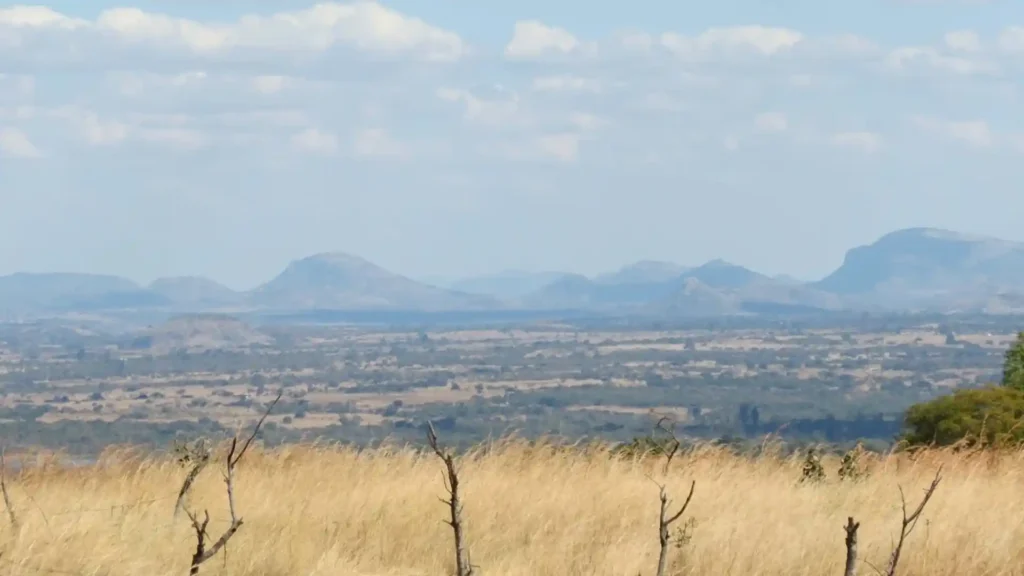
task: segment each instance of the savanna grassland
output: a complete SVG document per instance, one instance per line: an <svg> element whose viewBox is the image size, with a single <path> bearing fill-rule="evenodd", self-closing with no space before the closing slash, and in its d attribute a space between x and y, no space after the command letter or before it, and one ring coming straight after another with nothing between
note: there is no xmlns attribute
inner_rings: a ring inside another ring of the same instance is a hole
<svg viewBox="0 0 1024 576"><path fill-rule="evenodd" d="M658 554L659 482L678 506L695 481L694 500L675 527L684 529L682 541L672 547L669 574L788 576L842 574L846 554L843 527L849 515L859 520L860 575L884 569L901 524L900 486L913 509L941 466L942 480L904 548L898 575L1024 574L1024 452L954 454L948 450L866 457L861 464L868 475L857 481L840 481L837 457L823 460L828 477L823 483L801 483L802 456L738 456L723 448L707 447L679 453L665 471L663 457L613 457L606 448L564 448L510 440L487 445L458 457L467 545L479 574L510 576L655 574ZM254 449L240 462L234 476L235 502L243 524L223 552L202 566L202 573L238 576L351 575L441 575L453 572L452 532L445 521L443 464L432 452L400 447L365 450L323 445L290 445L270 450ZM187 574L196 538L186 513L174 514L175 500L187 470L171 456L109 451L92 465L70 468L48 460L27 463L19 472L8 471L6 482L16 523L0 518L0 575L69 574L120 576ZM230 522L220 453L200 475L185 508L210 511L209 539L214 540Z"/></svg>

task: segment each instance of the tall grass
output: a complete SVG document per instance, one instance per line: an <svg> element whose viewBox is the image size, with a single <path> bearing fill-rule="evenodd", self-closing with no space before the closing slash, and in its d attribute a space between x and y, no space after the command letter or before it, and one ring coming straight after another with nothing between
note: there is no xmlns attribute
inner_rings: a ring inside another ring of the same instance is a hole
<svg viewBox="0 0 1024 576"><path fill-rule="evenodd" d="M900 575L1024 574L1024 454L1017 452L958 454L946 451L872 457L866 463L870 475L856 483L837 480L838 458L824 460L830 478L823 484L800 483L801 459L778 456L742 457L718 448L703 448L677 455L666 475L658 458L613 458L605 448L574 450L508 440L480 449L460 458L466 534L472 562L484 575L653 575L658 556L658 481L678 503L695 479L697 491L686 515L694 518L691 541L672 553L671 574L817 576L843 573L843 526L850 515L860 521L860 558L883 568L901 520L899 485L913 506L942 464L943 481L903 551ZM240 465L235 478L236 501L244 525L229 544L227 555L204 564L202 573L238 576L355 575L450 575L455 558L443 503L442 463L431 453L396 447L364 451L328 446L289 446L269 451L252 451ZM123 450L106 453L94 466L70 468L46 460L7 475L8 489L21 528L16 529L0 514L0 574L76 574L101 576L186 575L196 538L185 515L173 516L174 501L186 471L170 457L141 455ZM210 510L213 539L230 522L219 459L200 475L188 507ZM859 573L875 573L866 563Z"/></svg>

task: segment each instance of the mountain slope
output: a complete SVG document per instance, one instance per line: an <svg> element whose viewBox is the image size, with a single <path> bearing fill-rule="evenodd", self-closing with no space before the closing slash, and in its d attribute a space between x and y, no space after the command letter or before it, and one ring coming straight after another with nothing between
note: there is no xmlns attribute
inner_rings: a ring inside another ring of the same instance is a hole
<svg viewBox="0 0 1024 576"><path fill-rule="evenodd" d="M991 294L1003 289L1019 290L1024 287L1024 244L984 237L966 235L934 228L910 228L887 234L870 245L854 248L847 252L843 263L836 271L813 285L817 289L843 295L887 297L903 302L913 299L957 294L961 297Z"/></svg>
<svg viewBox="0 0 1024 576"><path fill-rule="evenodd" d="M186 276L182 277L170 277L157 279L148 286L149 290L166 298L171 302L178 305L223 305L237 303L242 299L240 294L212 280L203 277Z"/></svg>
<svg viewBox="0 0 1024 576"><path fill-rule="evenodd" d="M285 310L320 309L352 310L358 309L427 310L478 309L498 306L497 302L492 298L429 286L388 271L361 258L343 253L336 252L319 254L292 262L278 276L247 294L249 302L259 307Z"/></svg>
<svg viewBox="0 0 1024 576"><path fill-rule="evenodd" d="M448 284L448 288L462 292L486 295L509 299L520 298L568 275L562 272L534 272L511 270L498 273L467 278Z"/></svg>
<svg viewBox="0 0 1024 576"><path fill-rule="evenodd" d="M688 267L670 262L643 260L623 267L616 271L599 275L594 278L596 282L606 284L638 284L667 282L675 279L688 270Z"/></svg>
<svg viewBox="0 0 1024 576"><path fill-rule="evenodd" d="M136 283L121 277L105 275L66 273L18 273L0 277L0 310L39 310L74 307L95 303L102 301L109 304L146 302L152 304L152 300ZM87 305L85 307L90 308L95 306Z"/></svg>

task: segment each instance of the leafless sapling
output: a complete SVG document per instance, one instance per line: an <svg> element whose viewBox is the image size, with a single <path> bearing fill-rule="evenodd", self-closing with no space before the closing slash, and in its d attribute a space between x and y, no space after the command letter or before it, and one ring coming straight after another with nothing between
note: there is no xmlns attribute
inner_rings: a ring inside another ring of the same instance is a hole
<svg viewBox="0 0 1024 576"><path fill-rule="evenodd" d="M846 547L846 560L844 576L856 576L857 548L857 532L861 524L855 521L853 517L848 517L848 522L844 528L846 533L845 543Z"/></svg>
<svg viewBox="0 0 1024 576"><path fill-rule="evenodd" d="M672 525L682 517L691 502L695 488L695 481L692 481L687 497L681 507L674 514L670 510L670 506L665 484L658 484L659 488L660 509L659 520L659 541L660 547L657 576L664 576L668 566L668 559L669 547L672 542L670 530ZM681 445L673 430L665 426L666 417L662 417L655 426L669 435L669 447L665 451L666 458L664 468L666 475L672 460L678 451Z"/></svg>
<svg viewBox="0 0 1024 576"><path fill-rule="evenodd" d="M174 510L174 515L177 516L178 512L183 509L187 497L196 479L209 462L211 457L211 452L205 438L201 438L194 442L175 446L175 451L179 456L178 461L184 466L191 466L179 491Z"/></svg>
<svg viewBox="0 0 1024 576"><path fill-rule="evenodd" d="M19 525L17 517L10 500L6 478L6 470L5 449L0 449L0 492L2 492L3 501L12 527L16 530Z"/></svg>
<svg viewBox="0 0 1024 576"><path fill-rule="evenodd" d="M450 519L444 522L452 528L454 539L456 570L456 576L472 576L474 572L465 543L463 530L462 509L459 491L460 482L452 453L440 447L436 433L432 424L428 420L427 425L427 440L429 445L434 452L442 461L445 467L442 477L449 499L440 499L449 509Z"/></svg>
<svg viewBox="0 0 1024 576"><path fill-rule="evenodd" d="M923 498L915 510L908 514L906 499L902 487L899 488L901 498L902 516L902 523L900 535L890 557L886 574L886 576L895 576L900 558L903 546L907 538L916 526L921 514L937 488L941 480L941 466L926 491Z"/></svg>
<svg viewBox="0 0 1024 576"><path fill-rule="evenodd" d="M210 520L208 510L204 510L202 523L198 520L198 513L191 511L186 511L196 535L197 542L195 551L192 557L189 575L199 575L200 565L212 558L223 548L243 524L242 518L237 515L234 498L234 473L237 466L252 444L265 421L281 397L281 391L277 396L258 421L249 437L239 445L239 439L237 435L232 438L225 464L224 478L226 486L228 504L231 521L230 525L220 537L207 549L207 543L209 539L207 528Z"/></svg>

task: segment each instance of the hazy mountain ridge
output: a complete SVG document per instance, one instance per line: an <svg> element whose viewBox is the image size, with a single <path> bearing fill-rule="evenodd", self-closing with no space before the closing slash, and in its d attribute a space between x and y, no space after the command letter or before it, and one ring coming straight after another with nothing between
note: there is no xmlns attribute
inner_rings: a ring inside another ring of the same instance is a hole
<svg viewBox="0 0 1024 576"><path fill-rule="evenodd" d="M501 305L497 299L428 285L389 271L359 257L339 252L318 254L292 262L276 277L247 294L246 301L259 308L272 309L409 309L433 310L494 308Z"/></svg>
<svg viewBox="0 0 1024 576"><path fill-rule="evenodd" d="M889 233L871 244L850 249L838 269L817 282L802 282L783 275L772 277L717 259L693 268L669 262L641 261L593 277L563 272L508 272L431 285L385 269L362 258L341 252L322 253L293 261L275 277L248 292L237 292L204 277L162 278L145 287L117 276L61 273L20 273L0 277L0 314L112 310L161 310L198 313L228 308L245 311L358 310L413 311L584 310L661 315L707 315L784 312L803 313L833 310L898 309L1007 312L1024 311L1024 244L930 228L912 228Z"/></svg>

